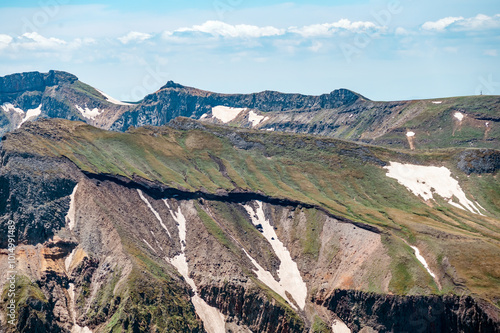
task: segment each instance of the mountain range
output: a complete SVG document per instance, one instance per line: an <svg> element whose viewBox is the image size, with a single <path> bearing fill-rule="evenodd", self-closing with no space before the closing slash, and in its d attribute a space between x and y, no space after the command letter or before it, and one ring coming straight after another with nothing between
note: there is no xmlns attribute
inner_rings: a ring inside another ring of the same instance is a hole
<svg viewBox="0 0 500 333"><path fill-rule="evenodd" d="M1 140L0 145L0 245L1 329L7 332L484 332L500 332L500 205L499 96L473 96L414 101L376 102L344 88L317 97L268 91L251 94L216 94L171 82L137 102L121 102L63 72L13 74L0 79ZM8 256L15 241L15 264ZM14 311L7 307L13 299Z"/></svg>
<svg viewBox="0 0 500 333"><path fill-rule="evenodd" d="M500 117L498 112L500 105L500 96L474 96L411 101L375 102L347 89L340 89L318 96L313 96L266 91L252 94L220 94L184 86L170 81L156 92L146 96L140 101L129 103L119 101L80 81L73 74L57 71L51 71L45 74L36 72L9 75L0 79L0 134L14 129L27 120L42 117L78 120L103 129L125 131L132 126L137 127L148 125L161 126L179 116L233 126L306 134L312 134L356 141L397 148L423 148L462 147L495 148L500 147Z"/></svg>

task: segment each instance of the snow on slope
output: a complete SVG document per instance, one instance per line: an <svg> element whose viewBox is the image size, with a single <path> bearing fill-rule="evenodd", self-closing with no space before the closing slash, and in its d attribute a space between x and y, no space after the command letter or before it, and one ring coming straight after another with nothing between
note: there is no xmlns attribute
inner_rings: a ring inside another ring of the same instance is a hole
<svg viewBox="0 0 500 333"><path fill-rule="evenodd" d="M237 117L241 112L245 110L245 108L237 108L222 106L216 106L212 108L212 116L220 120L224 123L225 123L229 122Z"/></svg>
<svg viewBox="0 0 500 333"><path fill-rule="evenodd" d="M76 220L75 213L75 205L74 200L75 202L75 195L78 187L78 183L73 190L70 196L70 206L67 214L65 218L65 219L68 224L68 227L71 231L75 226Z"/></svg>
<svg viewBox="0 0 500 333"><path fill-rule="evenodd" d="M32 118L39 116L41 113L42 104L40 104L37 108L33 109L28 109L26 112L23 110L14 106L13 104L9 103L4 103L4 104L0 106L3 111L8 113L13 112L23 115L23 118L17 127L18 128L25 122Z"/></svg>
<svg viewBox="0 0 500 333"><path fill-rule="evenodd" d="M250 122L252 123L252 127L254 127L263 121L267 120L269 118L261 115L259 115L253 111L250 111L248 115L249 121Z"/></svg>
<svg viewBox="0 0 500 333"><path fill-rule="evenodd" d="M418 248L414 246L410 246L414 251L417 258L422 264L428 272L433 278L435 280L436 280L436 276L430 269L425 259L420 253L419 249Z"/></svg>
<svg viewBox="0 0 500 333"><path fill-rule="evenodd" d="M79 326L76 322L75 300L75 294L74 287L75 287L73 283L69 283L68 293L69 295L70 300L69 308L71 319L73 323L73 326L71 330L71 333L92 333L92 329L91 331L87 326L83 327Z"/></svg>
<svg viewBox="0 0 500 333"><path fill-rule="evenodd" d="M163 222L159 214L151 205L147 199L143 194L141 190L137 189L137 191L141 199L145 202L148 207L159 221L161 226L164 228L170 238L171 238L171 235L168 229L164 223Z"/></svg>
<svg viewBox="0 0 500 333"><path fill-rule="evenodd" d="M395 179L409 190L416 196L420 196L426 201L432 199L434 193L448 200L448 203L458 208L467 210L473 213L483 215L480 211L476 204L469 200L461 188L457 180L452 178L450 170L445 167L426 166L407 164L403 164L396 162L390 162L389 166L383 167L388 170L386 176ZM453 202L453 197L457 198L459 203Z"/></svg>
<svg viewBox="0 0 500 333"><path fill-rule="evenodd" d="M95 108L91 110L86 106L83 108L75 104L76 109L81 113L83 117L94 120L101 112L98 108Z"/></svg>
<svg viewBox="0 0 500 333"><path fill-rule="evenodd" d="M134 104L124 102L117 100L98 89L96 89L100 94L104 96L107 101L113 104L118 105L132 105Z"/></svg>
<svg viewBox="0 0 500 333"><path fill-rule="evenodd" d="M454 115L455 118L459 120L457 121L462 121L464 117L464 115L463 114L459 112L455 112Z"/></svg>
<svg viewBox="0 0 500 333"><path fill-rule="evenodd" d="M339 320L335 320L332 325L332 333L351 333L351 331L344 322L343 322Z"/></svg>
<svg viewBox="0 0 500 333"><path fill-rule="evenodd" d="M244 252L251 261L256 268L254 272L257 276L257 278L265 284L284 299L296 310L295 305L291 302L286 293L287 290L279 283L281 282L276 281L271 273L258 264L258 262L254 259L243 249Z"/></svg>
<svg viewBox="0 0 500 333"><path fill-rule="evenodd" d="M27 110L26 115L18 126L19 127L25 122L30 119L40 115L41 114L41 110L42 104L41 104L36 108Z"/></svg>
<svg viewBox="0 0 500 333"><path fill-rule="evenodd" d="M15 107L14 106L14 105L10 103L5 103L0 107L2 108L4 112L16 112L20 114L24 115L25 111L19 108Z"/></svg>
<svg viewBox="0 0 500 333"><path fill-rule="evenodd" d="M270 223L265 217L261 200L256 202L258 206L255 212L252 207L247 205L244 206L251 218L253 225L262 225L263 233L264 236L271 245L275 253L280 260L280 266L277 273L280 279L280 284L295 300L301 309L303 309L305 305L307 294L307 287L301 276L296 263L293 260L288 250L278 238L273 228Z"/></svg>
<svg viewBox="0 0 500 333"><path fill-rule="evenodd" d="M411 137L415 136L415 132L411 131L408 131L406 134L407 137Z"/></svg>
<svg viewBox="0 0 500 333"><path fill-rule="evenodd" d="M225 333L225 316L216 308L209 305L198 295L197 288L193 279L189 277L188 265L185 254L186 238L186 219L182 212L180 207L178 207L177 212L173 212L166 199L163 200L169 210L171 215L177 223L181 248L181 253L173 258L165 258L168 262L172 264L184 278L187 283L194 290L194 295L191 299L197 313L202 320L205 328L208 333Z"/></svg>

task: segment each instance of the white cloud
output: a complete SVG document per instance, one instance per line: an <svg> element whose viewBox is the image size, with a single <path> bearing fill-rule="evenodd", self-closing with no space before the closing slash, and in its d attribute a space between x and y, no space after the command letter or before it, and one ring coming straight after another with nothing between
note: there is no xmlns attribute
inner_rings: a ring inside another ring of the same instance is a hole
<svg viewBox="0 0 500 333"><path fill-rule="evenodd" d="M36 32L30 33L25 33L21 36L16 44L23 48L28 49L34 50L39 49L53 49L68 44L64 41L53 37L47 38L41 35Z"/></svg>
<svg viewBox="0 0 500 333"><path fill-rule="evenodd" d="M323 44L321 42L317 41L315 41L312 46L309 47L309 51L310 50L313 52L318 52L323 46Z"/></svg>
<svg viewBox="0 0 500 333"><path fill-rule="evenodd" d="M498 56L498 51L495 49L487 49L489 50L484 50L484 55L495 57Z"/></svg>
<svg viewBox="0 0 500 333"><path fill-rule="evenodd" d="M240 38L255 38L275 36L282 36L288 33L298 34L304 38L327 37L339 32L348 32L361 33L369 31L381 31L385 29L369 21L357 21L353 22L347 19L342 19L336 22L320 24L316 24L300 27L291 27L284 29L271 26L260 27L258 26L243 24L234 25L219 21L208 21L200 25L195 25L191 27L185 27L177 29L173 31L167 31L163 33L163 37L171 39L183 33L202 33L217 37Z"/></svg>
<svg viewBox="0 0 500 333"><path fill-rule="evenodd" d="M0 34L0 50L9 46L13 39L11 36L3 34Z"/></svg>
<svg viewBox="0 0 500 333"><path fill-rule="evenodd" d="M465 19L462 17L448 17L432 22L433 21L425 22L422 26L423 30L436 31L444 31L447 27L456 22Z"/></svg>
<svg viewBox="0 0 500 333"><path fill-rule="evenodd" d="M206 33L215 36L238 38L254 38L272 36L276 36L284 34L284 30L276 28L271 26L261 27L243 24L235 25L228 24L220 21L208 21L200 25L195 25L190 28L181 28L174 31L174 33L193 32L197 32ZM169 32L166 32L165 35L173 35Z"/></svg>
<svg viewBox="0 0 500 333"><path fill-rule="evenodd" d="M330 36L334 34L339 31L347 31L359 33L365 32L371 30L376 30L382 28L372 22L368 21L360 21L352 22L347 19L342 19L333 23L316 24L305 26L300 28L294 27L290 27L287 31L302 35L304 37L325 37Z"/></svg>
<svg viewBox="0 0 500 333"><path fill-rule="evenodd" d="M483 14L478 14L477 16L470 18L457 22L460 30L482 30L500 28L500 14L491 17Z"/></svg>
<svg viewBox="0 0 500 333"><path fill-rule="evenodd" d="M395 33L396 35L401 36L407 36L411 34L409 31L402 27L398 27L397 29L396 27Z"/></svg>
<svg viewBox="0 0 500 333"><path fill-rule="evenodd" d="M478 14L477 16L469 18L459 17L447 17L434 22L429 21L423 24L422 27L424 30L441 32L448 29L452 29L458 31L477 31L482 30L495 29L500 28L500 13L493 16L489 16L482 14Z"/></svg>
<svg viewBox="0 0 500 333"><path fill-rule="evenodd" d="M124 44L127 44L131 42L142 42L146 40L151 38L152 36L151 34L133 31L131 31L126 35L118 38L118 40Z"/></svg>

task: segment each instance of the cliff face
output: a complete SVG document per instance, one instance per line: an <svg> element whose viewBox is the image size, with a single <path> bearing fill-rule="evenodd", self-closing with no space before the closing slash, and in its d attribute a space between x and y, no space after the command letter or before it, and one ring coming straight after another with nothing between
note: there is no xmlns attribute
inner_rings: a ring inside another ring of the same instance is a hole
<svg viewBox="0 0 500 333"><path fill-rule="evenodd" d="M329 330L339 317L353 332L372 329L379 331L494 332L498 327L498 289L489 276L497 276L496 266L491 264L498 256L498 249L491 245L495 218L469 214L451 206L440 206L446 215L415 198L406 190L393 192L398 183L386 180L384 168L392 158L407 159L419 157L334 140L239 131L179 119L176 128L144 128L127 134L102 131L80 123L53 120L32 123L6 136L2 142L0 176L1 240L10 220L16 221L17 263L17 327L9 326L2 311L2 328L9 332L67 332L71 330L142 332L156 330L160 332L261 332L309 332L321 327ZM0 247L2 310L9 299L5 284L8 267L8 246L4 241ZM419 247L436 277L432 277L405 240ZM443 222L448 215L469 226L465 229ZM460 291L470 293L471 297L446 296ZM316 165L307 158L313 153L320 160ZM475 264L471 279L469 272L471 255ZM490 210L492 205L484 198L480 203ZM483 173L478 182L493 176ZM477 293L488 287L488 295ZM282 177L272 175L278 169ZM470 217L480 222L472 225ZM352 207L344 209L338 202Z"/></svg>
<svg viewBox="0 0 500 333"><path fill-rule="evenodd" d="M362 328L370 327L378 332L489 332L500 332L498 313L491 305L483 304L483 308L469 296L409 296L383 295L350 290L337 290L322 303L336 313L355 333Z"/></svg>
<svg viewBox="0 0 500 333"><path fill-rule="evenodd" d="M33 91L43 92L48 87L63 84L72 84L79 79L75 76L66 72L56 71L51 71L47 73L31 72L8 75L0 78L0 93L4 99L6 94L14 94L21 95L26 92ZM4 103L4 100L0 101Z"/></svg>
<svg viewBox="0 0 500 333"><path fill-rule="evenodd" d="M31 72L10 75L0 78L0 136L19 127L26 122L35 120L39 118L58 118L84 121L92 125L104 128L108 128L111 124L121 113L134 107L133 106L110 99L97 90L79 81L77 77L69 73L58 71L51 71L47 73Z"/></svg>
<svg viewBox="0 0 500 333"><path fill-rule="evenodd" d="M309 111L323 109L331 109L351 105L363 97L345 89L336 90L328 94L317 96L312 96L297 94L287 94L271 91L249 94L219 94L182 86L173 82L169 82L158 91L145 97L137 109L125 113L113 124L112 129L123 131L132 126L152 125L157 126L166 124L171 120L180 116L198 119L204 114L211 113L213 107L220 106L255 109L264 112L298 110Z"/></svg>
<svg viewBox="0 0 500 333"><path fill-rule="evenodd" d="M497 148L500 144L500 128L499 122L500 98L496 96L475 96L428 100L375 102L347 89L340 89L317 96L266 91L248 94L222 94L184 86L170 81L160 89L134 104L117 101L78 80L74 75L56 71L45 73L34 72L10 75L0 78L0 135L18 128L21 124L43 117L79 120L100 128L126 132L131 126L138 127L147 125L162 126L179 116L200 119L205 122L272 131L318 135L352 140L389 147L419 149L453 147Z"/></svg>

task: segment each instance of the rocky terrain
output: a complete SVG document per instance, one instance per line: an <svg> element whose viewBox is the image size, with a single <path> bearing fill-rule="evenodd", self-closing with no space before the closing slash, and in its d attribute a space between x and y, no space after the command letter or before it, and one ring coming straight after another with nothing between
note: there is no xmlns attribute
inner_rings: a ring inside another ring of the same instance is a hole
<svg viewBox="0 0 500 333"><path fill-rule="evenodd" d="M36 72L9 75L0 79L0 134L18 128L22 123L42 117L79 120L100 128L124 131L130 128L148 125L159 126L167 124L178 116L200 119L206 122L247 128L303 134L311 134L351 140L395 148L421 149L451 147L496 148L500 146L500 96L475 96L446 98L427 100L379 102L371 100L347 89L338 89L326 94L314 96L267 91L249 94L221 94L184 86L170 81L158 90L133 103L125 103L114 99L102 92L80 81L72 74L54 71L44 74Z"/></svg>
<svg viewBox="0 0 500 333"><path fill-rule="evenodd" d="M420 332L499 332L500 189L498 179L498 150L458 148L426 152L395 150L324 137L232 128L178 117L167 127L139 127L123 133L103 130L80 122L57 119L29 122L3 136L0 151L0 246L1 328L7 332ZM9 324L6 307L10 299L8 277L10 268L7 235L9 221L14 221L16 233L15 326ZM440 169L440 180L431 177Z"/></svg>

